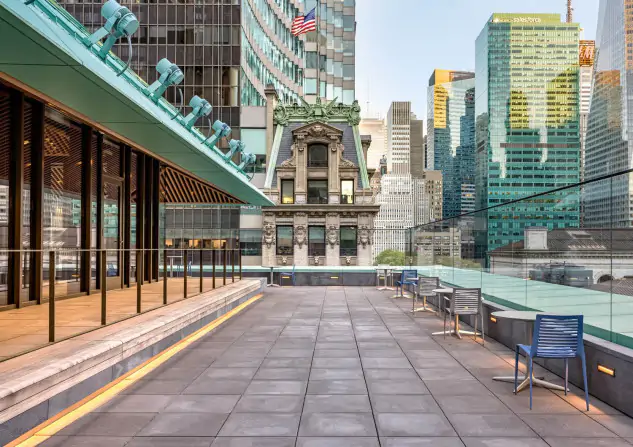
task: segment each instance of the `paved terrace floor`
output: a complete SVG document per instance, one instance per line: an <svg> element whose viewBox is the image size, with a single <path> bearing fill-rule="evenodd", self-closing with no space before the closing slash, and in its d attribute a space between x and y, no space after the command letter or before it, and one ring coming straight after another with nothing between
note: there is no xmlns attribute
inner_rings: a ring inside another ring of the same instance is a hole
<svg viewBox="0 0 633 447"><path fill-rule="evenodd" d="M301 447L377 447L426 446L443 447L590 446L629 447L633 442L633 420L593 398L590 413L581 412L584 404L580 391L574 388L569 396L535 388L534 411L528 409L528 394L513 395L511 384L492 381L492 376L512 374L512 352L489 339L484 346L469 339L431 337L430 333L441 328L440 319L431 314L409 316L410 300L391 300L391 292L380 292L372 288L348 287L301 287L269 290L264 297L215 331L189 347L97 411L87 415L42 444L46 446L78 446ZM563 383L545 371L546 378Z"/></svg>
<svg viewBox="0 0 633 447"><path fill-rule="evenodd" d="M47 301L41 305L31 305L17 309L0 312L0 361L7 359L25 352L48 345L49 335L49 305ZM56 300L56 314L55 331L57 340L80 334L101 327L101 294L98 290L91 294ZM107 301L106 322L110 324L136 315L137 307L137 291L135 283L131 288L111 290L107 291ZM156 281L142 285L141 306L142 313L163 305L163 281ZM184 299L184 278L168 278L167 303L172 303ZM187 286L187 296L191 297L200 293L199 277L188 277ZM212 289L212 278L206 277L203 280L203 291L207 292ZM217 276L216 287L221 288L224 282L223 277ZM225 284L231 284L230 271Z"/></svg>

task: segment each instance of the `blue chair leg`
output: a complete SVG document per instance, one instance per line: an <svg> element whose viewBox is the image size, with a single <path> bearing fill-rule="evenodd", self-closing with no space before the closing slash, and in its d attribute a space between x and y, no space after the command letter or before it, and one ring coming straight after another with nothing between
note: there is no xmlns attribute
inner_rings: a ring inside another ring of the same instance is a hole
<svg viewBox="0 0 633 447"><path fill-rule="evenodd" d="M585 392L586 406L588 412L590 409L589 399L588 386L587 374L586 363L586 359L583 351L580 357L581 357L582 365L583 377Z"/></svg>
<svg viewBox="0 0 633 447"><path fill-rule="evenodd" d="M517 393L518 383L518 377L519 357L519 348L517 345L516 349L515 362L515 374L514 391L515 395Z"/></svg>
<svg viewBox="0 0 633 447"><path fill-rule="evenodd" d="M530 410L532 410L533 398L533 378L532 374L533 364L533 360L531 356L528 356L528 373L529 377L530 395Z"/></svg>
<svg viewBox="0 0 633 447"><path fill-rule="evenodd" d="M569 364L569 362L567 358L565 360L565 375L564 394L567 395L568 385Z"/></svg>

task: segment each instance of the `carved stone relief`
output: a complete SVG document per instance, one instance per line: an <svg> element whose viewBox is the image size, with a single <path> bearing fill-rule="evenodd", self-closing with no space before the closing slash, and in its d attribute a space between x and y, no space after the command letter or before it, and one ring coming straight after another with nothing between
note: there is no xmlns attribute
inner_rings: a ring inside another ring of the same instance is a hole
<svg viewBox="0 0 633 447"><path fill-rule="evenodd" d="M306 239L307 233L306 227L303 225L298 225L294 227L294 232L295 238L294 243L300 248L306 243Z"/></svg>
<svg viewBox="0 0 633 447"><path fill-rule="evenodd" d="M328 227L327 236L327 241L331 248L333 248L337 245L339 244L339 233L338 229L335 225L331 225Z"/></svg>
<svg viewBox="0 0 633 447"><path fill-rule="evenodd" d="M275 227L276 226L272 223L268 222L264 224L263 229L263 243L269 248L276 244Z"/></svg>
<svg viewBox="0 0 633 447"><path fill-rule="evenodd" d="M364 225L361 225L358 231L358 239L357 243L363 247L364 248L365 248L372 243L371 238L371 231L368 226Z"/></svg>

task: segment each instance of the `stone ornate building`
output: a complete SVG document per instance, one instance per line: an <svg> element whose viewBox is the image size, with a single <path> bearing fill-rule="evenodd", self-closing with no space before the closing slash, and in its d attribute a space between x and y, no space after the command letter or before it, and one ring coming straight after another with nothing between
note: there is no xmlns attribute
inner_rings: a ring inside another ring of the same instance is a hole
<svg viewBox="0 0 633 447"><path fill-rule="evenodd" d="M262 264L267 266L292 265L300 266L317 265L333 266L346 265L372 265L374 219L379 210L369 180L374 171L366 168L367 154L372 138L359 135L360 109L356 101L351 105L324 103L317 99L316 104L287 105L279 104L270 96L268 103L268 117L273 121L267 128L267 141L272 142L267 159L269 160L264 191L277 206L263 209Z"/></svg>

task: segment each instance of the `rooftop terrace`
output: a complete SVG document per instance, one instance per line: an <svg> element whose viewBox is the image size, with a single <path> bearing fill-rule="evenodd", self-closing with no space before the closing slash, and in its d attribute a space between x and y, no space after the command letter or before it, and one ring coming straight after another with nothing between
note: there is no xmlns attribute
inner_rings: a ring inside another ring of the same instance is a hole
<svg viewBox="0 0 633 447"><path fill-rule="evenodd" d="M302 287L271 290L245 310L165 362L119 387L119 391L83 415L81 408L75 412L76 422L43 428L31 440L47 446L98 445L138 447L151 445L316 447L439 446L597 446L624 447L633 442L633 420L594 398L589 412L585 412L582 393L573 386L570 395L536 388L534 410L529 411L527 394L513 395L511 384L492 381L492 376L512 374L513 352L493 340L486 340L485 347L471 339L430 337L442 324L434 314L409 315L410 300L391 300L391 292L381 292L372 287ZM563 380L537 366L537 374L560 384Z"/></svg>

